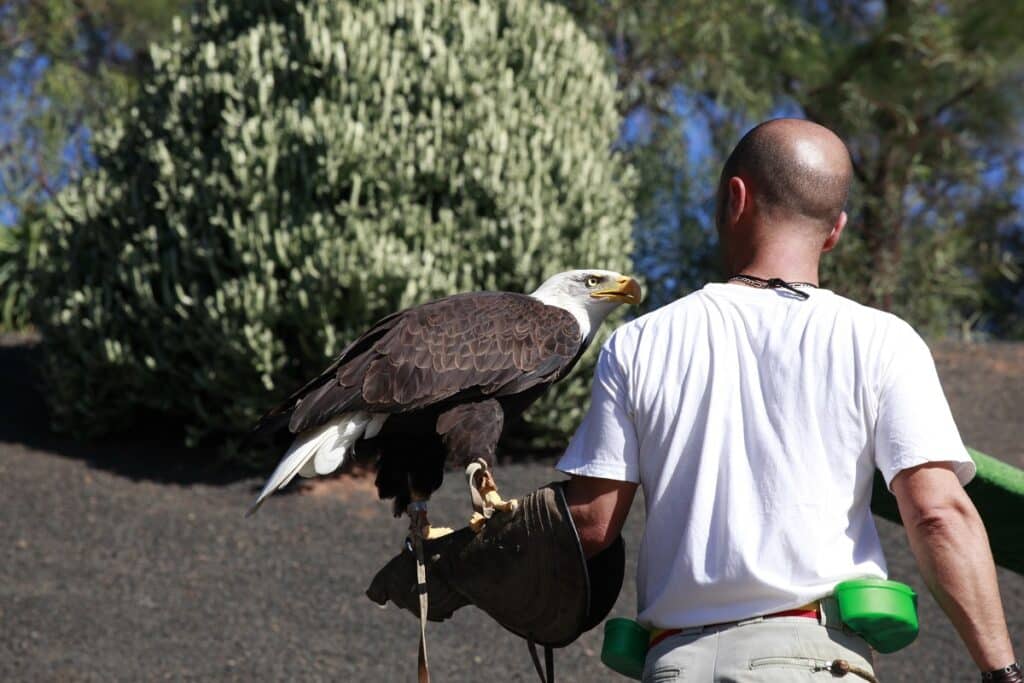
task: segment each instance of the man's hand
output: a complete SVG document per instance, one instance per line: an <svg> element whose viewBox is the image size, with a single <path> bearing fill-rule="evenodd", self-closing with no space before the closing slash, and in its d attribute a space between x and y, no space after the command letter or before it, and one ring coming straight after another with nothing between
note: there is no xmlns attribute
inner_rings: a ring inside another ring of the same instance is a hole
<svg viewBox="0 0 1024 683"><path fill-rule="evenodd" d="M939 462L904 470L894 477L891 484L912 549L926 584L957 630L975 662L983 672L1003 667L1015 660L1008 633L987 535L980 516L952 470Z"/></svg>
<svg viewBox="0 0 1024 683"><path fill-rule="evenodd" d="M588 559L610 546L619 535L629 511L637 488L635 483L614 480L571 475L570 481L566 485L565 496L585 554Z"/></svg>

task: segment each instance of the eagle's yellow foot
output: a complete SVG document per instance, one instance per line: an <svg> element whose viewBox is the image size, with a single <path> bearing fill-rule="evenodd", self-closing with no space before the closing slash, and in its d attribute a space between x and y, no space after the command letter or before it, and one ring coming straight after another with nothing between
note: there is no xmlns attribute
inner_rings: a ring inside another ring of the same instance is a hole
<svg viewBox="0 0 1024 683"><path fill-rule="evenodd" d="M499 493L489 466L481 458L471 463L466 470L469 481L471 497L475 511L468 524L478 534L487 522L496 511L504 513L513 513L519 508L517 499L504 500Z"/></svg>
<svg viewBox="0 0 1024 683"><path fill-rule="evenodd" d="M486 493L484 497L485 501L494 509L501 512L514 513L518 508L518 499L503 500L498 492L494 489Z"/></svg>
<svg viewBox="0 0 1024 683"><path fill-rule="evenodd" d="M494 496L497 500L492 499L487 502L492 504L492 512L498 512L512 514L518 509L518 500L514 499L506 501L500 499L495 491ZM479 512L474 512L469 521L470 528L476 533L480 533L488 521L489 517Z"/></svg>
<svg viewBox="0 0 1024 683"><path fill-rule="evenodd" d="M469 525L473 532L479 534L485 526L487 519L484 515L478 512L474 512L469 521Z"/></svg>
<svg viewBox="0 0 1024 683"><path fill-rule="evenodd" d="M425 539L430 540L439 538L453 532L453 529L448 527L434 527L428 525L424 537Z"/></svg>
<svg viewBox="0 0 1024 683"><path fill-rule="evenodd" d="M486 514L488 510L496 510L504 512L515 512L518 507L518 502L516 499L504 500L499 493L491 471L485 468L480 475L480 483L477 489L483 499L484 505L484 512L487 517L491 516Z"/></svg>

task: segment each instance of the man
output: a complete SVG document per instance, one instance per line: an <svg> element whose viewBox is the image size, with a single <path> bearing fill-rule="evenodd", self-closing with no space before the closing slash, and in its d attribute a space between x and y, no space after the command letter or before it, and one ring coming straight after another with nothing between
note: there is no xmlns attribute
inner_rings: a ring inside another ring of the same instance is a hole
<svg viewBox="0 0 1024 683"><path fill-rule="evenodd" d="M638 485L644 487L647 515L638 568L639 622L655 630L658 642L648 653L644 678L649 681L769 681L824 680L843 673L873 679L870 646L839 624L830 592L841 580L886 576L885 561L869 509L872 475L877 466L894 494L922 574L987 680L1021 681L1007 631L985 529L962 486L975 474L943 396L928 347L902 320L817 287L820 255L834 248L845 226L851 162L844 144L828 129L802 120L780 119L757 126L741 140L724 166L718 190L717 224L729 281L715 283L618 329L601 351L590 410L557 468L573 476L565 493L586 554L596 554L618 537Z"/></svg>

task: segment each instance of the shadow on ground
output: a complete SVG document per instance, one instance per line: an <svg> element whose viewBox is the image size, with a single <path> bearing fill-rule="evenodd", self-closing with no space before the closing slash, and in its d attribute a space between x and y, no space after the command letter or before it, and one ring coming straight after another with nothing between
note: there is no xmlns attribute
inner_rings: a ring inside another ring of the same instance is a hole
<svg viewBox="0 0 1024 683"><path fill-rule="evenodd" d="M133 479L185 485L196 483L226 484L255 475L254 466L221 458L215 448L184 448L184 433L176 426L157 420L135 424L118 435L97 439L77 439L70 435L55 433L50 427L50 418L38 369L42 356L42 350L37 338L31 335L9 335L0 335L0 377L4 378L0 392L0 443L19 443L34 449L84 461L91 466Z"/></svg>

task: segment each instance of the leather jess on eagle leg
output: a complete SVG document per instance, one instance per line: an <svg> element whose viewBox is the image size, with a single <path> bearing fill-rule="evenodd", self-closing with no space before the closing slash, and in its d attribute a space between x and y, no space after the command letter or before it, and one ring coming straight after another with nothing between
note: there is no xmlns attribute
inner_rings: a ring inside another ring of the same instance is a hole
<svg viewBox="0 0 1024 683"><path fill-rule="evenodd" d="M478 606L511 632L537 644L562 648L602 621L613 606L621 588L625 562L624 546L621 537L602 553L586 561L560 483L552 483L523 497L515 512L496 512L479 534L466 527L437 539L423 541L427 565L428 619L440 622L468 603ZM414 554L407 548L386 564L373 579L366 595L381 606L391 601L418 616L419 605Z"/></svg>

